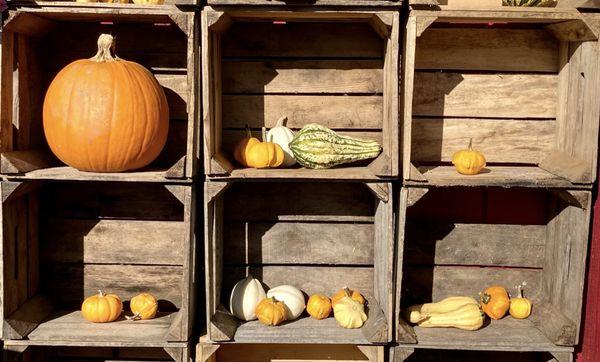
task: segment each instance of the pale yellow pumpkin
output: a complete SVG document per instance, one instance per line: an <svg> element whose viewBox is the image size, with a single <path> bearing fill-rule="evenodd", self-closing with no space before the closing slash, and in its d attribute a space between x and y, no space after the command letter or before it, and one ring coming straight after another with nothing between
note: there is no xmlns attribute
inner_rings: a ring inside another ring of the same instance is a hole
<svg viewBox="0 0 600 362"><path fill-rule="evenodd" d="M363 304L353 299L347 289L345 289L347 295L337 301L337 302L333 308L334 312L334 318L341 327L349 329L354 329L362 327L364 323L368 318L365 312Z"/></svg>
<svg viewBox="0 0 600 362"><path fill-rule="evenodd" d="M486 160L484 155L479 151L472 149L472 139L470 139L469 145L467 149L458 151L454 154L452 158L452 162L460 174L469 175L475 175L481 172L481 171L486 165Z"/></svg>

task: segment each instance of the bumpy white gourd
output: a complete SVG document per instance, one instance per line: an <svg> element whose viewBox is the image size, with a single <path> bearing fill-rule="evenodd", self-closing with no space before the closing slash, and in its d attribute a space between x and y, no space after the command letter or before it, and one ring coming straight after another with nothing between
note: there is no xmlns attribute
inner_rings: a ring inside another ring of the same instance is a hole
<svg viewBox="0 0 600 362"><path fill-rule="evenodd" d="M270 289L267 293L267 297L271 298L272 297L279 301L283 302L286 307L286 316L288 320L293 320L297 318L301 315L305 308L305 301L304 294L297 288L293 286L289 285L283 285Z"/></svg>
<svg viewBox="0 0 600 362"><path fill-rule="evenodd" d="M282 166L287 167L292 166L297 163L290 149L289 148L289 144L294 137L293 132L284 125L288 117L281 117L277 122L275 127L271 128L267 133L266 140L268 142L272 142L277 144L283 149L284 155L284 161Z"/></svg>
<svg viewBox="0 0 600 362"><path fill-rule="evenodd" d="M255 311L257 306L262 300L266 298L266 294L261 282L249 275L246 278L236 283L231 293L230 300L230 309L231 313L241 320L248 321L257 319Z"/></svg>

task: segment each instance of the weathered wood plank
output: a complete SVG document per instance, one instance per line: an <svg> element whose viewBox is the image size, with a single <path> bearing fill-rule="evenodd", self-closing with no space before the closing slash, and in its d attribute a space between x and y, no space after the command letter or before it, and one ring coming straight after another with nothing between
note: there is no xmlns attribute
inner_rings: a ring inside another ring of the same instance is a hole
<svg viewBox="0 0 600 362"><path fill-rule="evenodd" d="M359 183L335 183L327 184L308 182L300 183L238 183L233 185L225 195L225 220L232 221L266 221L304 219L303 218L323 219L342 222L348 220L369 222L373 220L374 210L374 197L364 185ZM268 208L263 207L265 200L283 200L287 202L271 202Z"/></svg>
<svg viewBox="0 0 600 362"><path fill-rule="evenodd" d="M165 188L157 184L134 183L91 182L87 183L79 183L77 188L68 183L57 183L47 184L42 195L43 212L56 217L93 219L102 218L131 218L147 220L170 220L183 221L183 204L170 192Z"/></svg>
<svg viewBox="0 0 600 362"><path fill-rule="evenodd" d="M244 128L247 123L252 128L266 127L271 129L280 117L286 115L288 119L287 126L293 129L299 129L308 123L318 123L333 129L339 128L344 129L352 128L367 129L381 129L383 116L383 97L378 95L365 96L361 95L334 96L300 95L223 95L223 128Z"/></svg>
<svg viewBox="0 0 600 362"><path fill-rule="evenodd" d="M224 261L228 264L342 264L373 265L374 235L375 226L371 224L327 223L227 223L224 227L224 243L227 250Z"/></svg>
<svg viewBox="0 0 600 362"><path fill-rule="evenodd" d="M270 22L235 22L223 37L223 57L228 58L251 57L304 57L308 58L323 57L350 58L382 58L384 42L368 23L351 23L337 24L333 22L288 22L281 25Z"/></svg>
<svg viewBox="0 0 600 362"><path fill-rule="evenodd" d="M467 147L472 137L474 149L482 151L488 163L523 163L536 164L543 160L553 146L556 124L554 120L535 121L513 120L498 120L435 118L419 118L412 121L412 144L411 159L416 162L421 161L434 161L450 162L454 153Z"/></svg>
<svg viewBox="0 0 600 362"><path fill-rule="evenodd" d="M267 344L247 344L243 345L222 345L216 350L215 357L215 361L244 362L262 362L271 360L275 360L283 362L291 362L299 360L321 362L333 360L334 361L345 361L352 362L365 360L366 355L361 349L362 346L346 345L304 345L292 344L274 347ZM379 354L383 355L385 347L373 347ZM376 359L368 360L374 362L380 362Z"/></svg>
<svg viewBox="0 0 600 362"><path fill-rule="evenodd" d="M182 291L182 279L183 271L181 266L107 265L88 264L84 265L51 263L45 266L41 277L44 283L45 292L57 304L63 304L70 307L79 306L83 298L92 295L97 294L98 290L119 295L124 300L128 300L140 292L151 292L159 301L159 309L164 310L171 310L175 307L181 307Z"/></svg>
<svg viewBox="0 0 600 362"><path fill-rule="evenodd" d="M331 296L345 286L358 289L368 299L372 299L374 295L374 276L372 267L346 267L324 266L259 266L246 268L244 267L224 266L224 278L222 292L224 298L229 298L229 294L235 283L246 277L246 270L255 278L263 282L266 286L271 288L279 285L290 284L296 286L309 296L317 293Z"/></svg>
<svg viewBox="0 0 600 362"><path fill-rule="evenodd" d="M289 93L293 94L304 93L322 93L347 94L358 93L379 94L383 93L383 62L376 60L319 60L285 61L272 60L274 61L224 61L222 65L223 78L222 91L226 93Z"/></svg>
<svg viewBox="0 0 600 362"><path fill-rule="evenodd" d="M441 69L450 70L476 70L522 72L549 72L556 73L558 69L558 44L555 38L548 32L542 29L474 28L429 28L417 39L416 58L416 69L425 70Z"/></svg>
<svg viewBox="0 0 600 362"><path fill-rule="evenodd" d="M57 219L49 218L43 224L43 254L44 260L52 262L62 262L107 263L173 265L183 265L183 252L186 231L183 222L161 221L124 220L81 220Z"/></svg>
<svg viewBox="0 0 600 362"><path fill-rule="evenodd" d="M419 267L410 266L405 268L405 273L403 280L402 293L403 297L402 302L403 306L433 301L437 301L449 296L462 295L475 297L488 286L496 284L502 285L509 289L525 281L528 283L528 297L535 302L541 286L542 270L536 269L503 268L489 267L469 267L453 266Z"/></svg>
<svg viewBox="0 0 600 362"><path fill-rule="evenodd" d="M556 118L558 75L538 74L466 74L447 72L416 72L413 103L413 115L424 116L469 117L537 118ZM528 92L521 92L526 88ZM535 93L535 97L530 96Z"/></svg>
<svg viewBox="0 0 600 362"><path fill-rule="evenodd" d="M542 268L544 266L546 234L546 227L541 225L468 224L436 223L409 223L406 228L405 243L405 257L408 265L430 264L443 265L515 266L522 267Z"/></svg>

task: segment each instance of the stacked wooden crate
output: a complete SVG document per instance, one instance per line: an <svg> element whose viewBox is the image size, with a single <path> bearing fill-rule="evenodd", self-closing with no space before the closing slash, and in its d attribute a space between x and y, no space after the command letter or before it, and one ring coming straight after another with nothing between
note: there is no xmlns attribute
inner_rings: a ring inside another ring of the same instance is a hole
<svg viewBox="0 0 600 362"><path fill-rule="evenodd" d="M155 360L189 361L188 343L193 329L195 305L195 231L196 189L192 183L198 156L197 97L199 40L195 13L182 11L172 5L150 7L110 4L39 3L12 7L3 29L0 128L1 140L2 252L0 317L5 360L57 360L98 357L119 360L156 356ZM117 37L116 53L123 58L136 61L152 71L165 90L170 108L170 131L166 146L158 159L142 171L107 174L81 172L61 164L51 154L43 134L41 108L47 86L61 68L76 59L87 58L94 54L99 33L111 33ZM140 292L150 292L159 299L159 316L153 320L132 322L124 319L112 323L94 324L84 320L79 310L84 298L97 293L98 289L118 294L125 302Z"/></svg>
<svg viewBox="0 0 600 362"><path fill-rule="evenodd" d="M400 193L398 241L404 253L399 253L396 299L397 340L400 345L393 352L396 361L411 360L545 360L570 361L579 337L591 207L591 188L596 179L600 79L597 20L583 15L573 9L528 9L498 8L486 10L417 5L407 19L403 68L403 188ZM401 318L400 310L411 304L457 295L475 296L486 287L497 283L510 288L527 281L528 296L533 302L533 313L527 321L508 318L491 322L478 332L412 327ZM466 146L470 139L487 157L487 167L481 175L461 177L450 163L453 152Z"/></svg>
<svg viewBox="0 0 600 362"><path fill-rule="evenodd" d="M196 356L199 361L336 360L384 360L385 347L393 340L394 183L399 174L399 138L398 85L400 14L395 8L351 7L347 5L402 5L383 1L356 2L336 1L317 1L314 6L252 6L278 3L257 1L210 2L202 12L203 76L204 167L208 180L205 185L205 248L207 336L198 345ZM310 123L319 123L341 133L380 141L384 149L377 159L352 166L325 170L313 170L299 167L261 170L239 167L232 158L233 145L244 135L244 125L248 124L256 136L264 125L270 129L281 116L288 116L288 127L296 131ZM361 290L369 301L369 319L361 330L342 329L332 318L320 321L305 316L277 327L267 327L255 321L242 323L228 312L229 298L233 285L249 273L269 287L285 284L293 284L309 295L316 293L331 295L346 285Z"/></svg>

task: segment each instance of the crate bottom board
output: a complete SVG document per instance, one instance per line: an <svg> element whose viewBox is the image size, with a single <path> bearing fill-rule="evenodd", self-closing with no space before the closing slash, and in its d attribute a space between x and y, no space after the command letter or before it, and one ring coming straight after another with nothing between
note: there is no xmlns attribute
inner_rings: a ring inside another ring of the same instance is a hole
<svg viewBox="0 0 600 362"><path fill-rule="evenodd" d="M487 166L479 175L464 175L458 174L454 166L442 165L444 166L421 166L417 168L425 179L421 181L412 180L407 182L408 185L422 185L424 184L436 186L509 186L532 187L573 187L572 183L565 179L557 176L539 167L532 166L526 167L496 166Z"/></svg>
<svg viewBox="0 0 600 362"><path fill-rule="evenodd" d="M333 317L322 320L317 320L310 317L301 317L300 319L294 320L275 327L266 326L257 321L246 322L240 325L237 329L234 338L235 343L257 343L255 344L269 343L286 344L284 343L307 344L372 344L365 337L360 329L346 329L339 326Z"/></svg>
<svg viewBox="0 0 600 362"><path fill-rule="evenodd" d="M117 321L109 323L93 323L86 320L82 317L81 313L78 309L77 311L59 311L52 314L43 322L28 334L27 338L32 341L98 341L131 342L164 341L166 336L177 313L173 312L169 313L159 313L156 318L149 320L143 320L133 321L127 320L123 317Z"/></svg>
<svg viewBox="0 0 600 362"><path fill-rule="evenodd" d="M492 321L481 329L476 331L468 331L452 328L424 328L415 326L414 330L416 334L417 344L404 344L404 346L413 348L436 349L486 350L505 351L560 352L573 352L573 347L557 346L549 340L528 320L517 320L510 317L506 317L497 321Z"/></svg>

